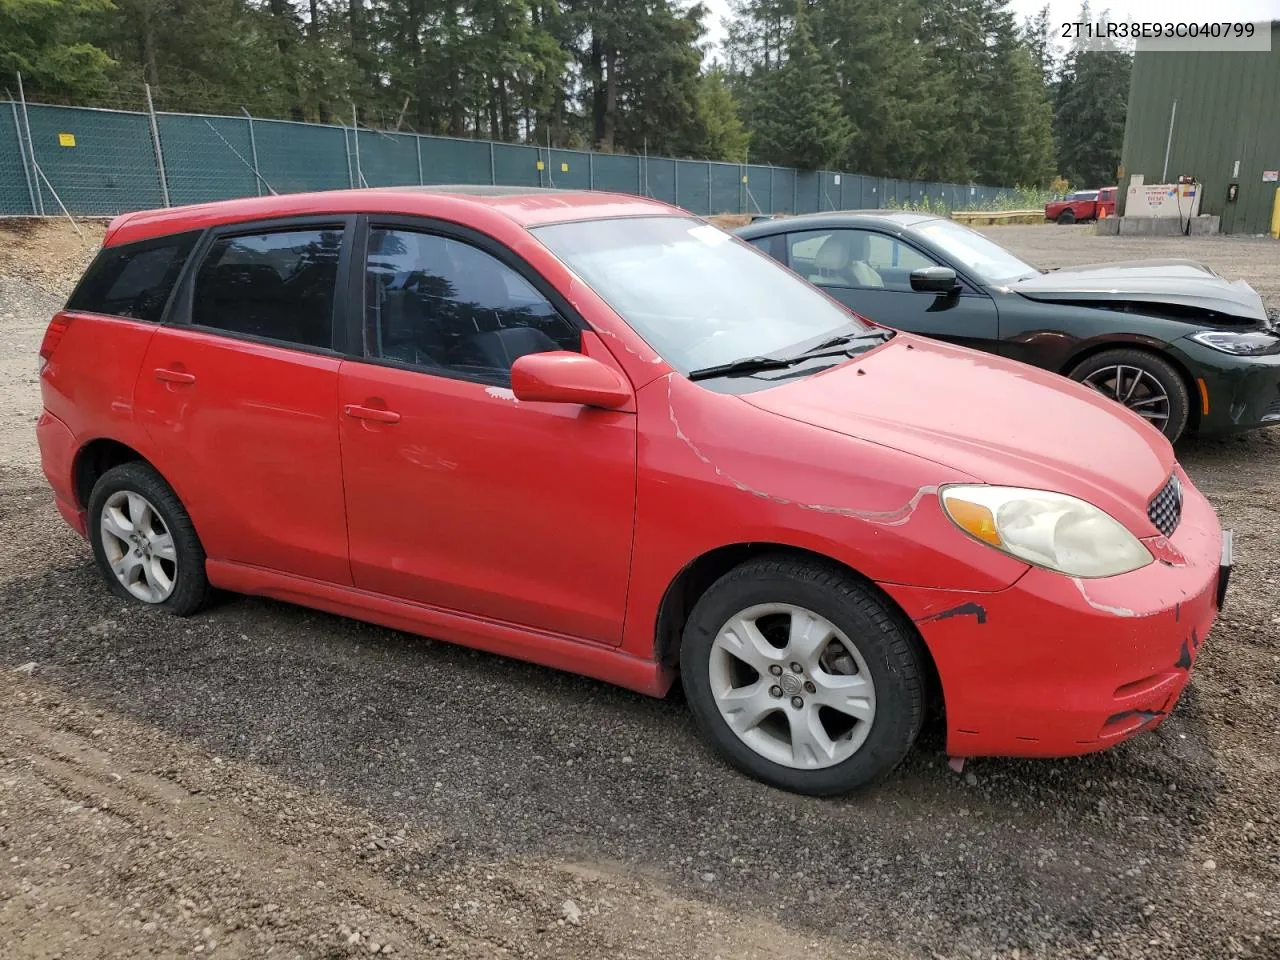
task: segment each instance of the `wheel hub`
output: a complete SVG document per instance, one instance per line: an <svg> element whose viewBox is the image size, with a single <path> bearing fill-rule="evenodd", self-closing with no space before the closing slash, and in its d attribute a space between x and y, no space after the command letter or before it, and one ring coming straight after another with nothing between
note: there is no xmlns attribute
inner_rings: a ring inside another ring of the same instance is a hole
<svg viewBox="0 0 1280 960"><path fill-rule="evenodd" d="M829 620L810 610L788 603L765 603L742 610L720 628L708 663L712 692L721 716L735 735L760 756L784 766L803 769L819 769L837 765L855 754L866 740L875 717L876 691L867 665L856 645Z"/></svg>

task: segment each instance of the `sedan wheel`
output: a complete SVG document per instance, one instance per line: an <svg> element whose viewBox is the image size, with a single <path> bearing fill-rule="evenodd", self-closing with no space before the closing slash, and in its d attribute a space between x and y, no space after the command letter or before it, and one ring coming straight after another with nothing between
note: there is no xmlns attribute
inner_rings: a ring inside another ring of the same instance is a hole
<svg viewBox="0 0 1280 960"><path fill-rule="evenodd" d="M1119 364L1102 368L1088 375L1082 382L1111 399L1116 400L1146 419L1162 431L1169 420L1170 410L1170 400L1166 391L1156 378L1138 367Z"/></svg>
<svg viewBox="0 0 1280 960"><path fill-rule="evenodd" d="M719 712L732 731L757 754L783 766L805 769L823 769L847 760L865 743L875 717L875 684L858 648L835 626L817 613L791 604L775 603L752 606L733 616L718 633L709 662L710 681Z"/></svg>
<svg viewBox="0 0 1280 960"><path fill-rule="evenodd" d="M1181 375L1161 355L1141 350L1122 349L1106 351L1090 358L1070 372L1070 376L1108 398L1122 404L1149 422L1172 442L1181 436L1189 417L1190 393Z"/></svg>
<svg viewBox="0 0 1280 960"><path fill-rule="evenodd" d="M701 733L724 759L750 776L790 791L814 795L845 793L874 782L893 770L908 754L922 726L925 706L925 655L913 627L882 593L841 567L815 559L776 555L750 560L729 571L707 589L688 616L680 652L682 684Z"/></svg>

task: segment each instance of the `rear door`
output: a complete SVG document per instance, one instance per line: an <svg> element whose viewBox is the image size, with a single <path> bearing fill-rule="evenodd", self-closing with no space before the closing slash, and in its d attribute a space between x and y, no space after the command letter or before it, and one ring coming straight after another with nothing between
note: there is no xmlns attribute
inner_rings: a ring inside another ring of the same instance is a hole
<svg viewBox="0 0 1280 960"><path fill-rule="evenodd" d="M874 230L837 228L788 233L786 251L790 268L863 316L890 327L990 351L997 349L999 315L990 296L962 281L960 293L950 295L913 291L910 281L911 271L924 267L948 266L903 239Z"/></svg>
<svg viewBox="0 0 1280 960"><path fill-rule="evenodd" d="M183 494L210 559L239 562L337 584L350 584L337 417L338 372L341 361L335 340L346 327L336 321L343 298L355 218L334 217L241 225L212 231L202 243L176 295L170 325L159 328L146 353L135 392L136 413L164 457L163 470Z"/></svg>

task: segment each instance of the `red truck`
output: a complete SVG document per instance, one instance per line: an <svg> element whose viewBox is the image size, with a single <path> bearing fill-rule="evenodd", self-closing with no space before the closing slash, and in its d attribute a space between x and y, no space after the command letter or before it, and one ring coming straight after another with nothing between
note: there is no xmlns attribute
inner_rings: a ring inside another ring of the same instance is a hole
<svg viewBox="0 0 1280 960"><path fill-rule="evenodd" d="M1072 192L1062 199L1050 201L1045 206L1045 218L1063 224L1096 220L1102 217L1115 215L1117 187L1109 187L1096 190L1084 190Z"/></svg>

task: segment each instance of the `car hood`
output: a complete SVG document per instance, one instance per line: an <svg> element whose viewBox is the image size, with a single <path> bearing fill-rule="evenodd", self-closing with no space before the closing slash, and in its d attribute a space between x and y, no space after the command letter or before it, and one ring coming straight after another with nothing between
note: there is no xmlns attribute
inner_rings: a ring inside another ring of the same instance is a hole
<svg viewBox="0 0 1280 960"><path fill-rule="evenodd" d="M1124 302L1163 305L1209 312L1220 316L1212 319L1227 323L1267 323L1267 315L1261 297L1244 281L1228 281L1203 264L1191 260L1166 259L1134 261L1064 268L1010 283L1010 290L1030 299L1053 302Z"/></svg>
<svg viewBox="0 0 1280 960"><path fill-rule="evenodd" d="M1109 512L1138 536L1155 535L1145 507L1175 469L1174 451L1164 436L1132 412L1083 385L1033 367L969 349L898 333L891 341L855 359L809 377L743 395L742 399L762 410L931 460L986 483L1053 490L1080 497Z"/></svg>

